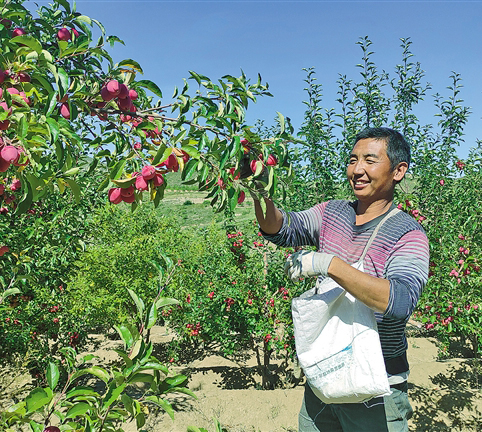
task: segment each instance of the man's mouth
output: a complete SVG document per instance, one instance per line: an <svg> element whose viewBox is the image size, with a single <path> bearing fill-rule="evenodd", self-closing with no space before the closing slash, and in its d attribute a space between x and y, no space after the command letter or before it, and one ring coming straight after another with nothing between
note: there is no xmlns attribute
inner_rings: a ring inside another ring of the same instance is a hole
<svg viewBox="0 0 482 432"><path fill-rule="evenodd" d="M368 181L356 180L357 181L353 181L354 189L362 189L369 183Z"/></svg>

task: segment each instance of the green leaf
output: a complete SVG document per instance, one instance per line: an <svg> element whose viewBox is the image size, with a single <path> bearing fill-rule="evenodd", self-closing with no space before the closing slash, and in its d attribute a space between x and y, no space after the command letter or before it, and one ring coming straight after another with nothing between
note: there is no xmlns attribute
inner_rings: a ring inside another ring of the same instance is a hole
<svg viewBox="0 0 482 432"><path fill-rule="evenodd" d="M79 370L74 373L71 378L71 382L78 378L85 375L90 374L91 374L97 377L107 384L110 378L108 372L104 369L98 366L92 366L94 367Z"/></svg>
<svg viewBox="0 0 482 432"><path fill-rule="evenodd" d="M152 328L156 323L158 316L158 310L155 303L152 303L148 311L146 318L145 328L148 329Z"/></svg>
<svg viewBox="0 0 482 432"><path fill-rule="evenodd" d="M28 130L28 123L25 115L23 115L20 120L18 124L17 133L18 138L22 140L24 140L27 134Z"/></svg>
<svg viewBox="0 0 482 432"><path fill-rule="evenodd" d="M128 379L129 384L130 383L139 382L143 382L152 383L154 379L154 377L152 374L142 373L137 373Z"/></svg>
<svg viewBox="0 0 482 432"><path fill-rule="evenodd" d="M125 59L118 64L119 67L124 66L129 67L135 70L136 70L142 74L143 72L143 71L140 65L135 61L131 59Z"/></svg>
<svg viewBox="0 0 482 432"><path fill-rule="evenodd" d="M20 202L19 202L15 211L16 216L17 215L25 213L30 209L33 201L33 193L31 185L27 181L27 187L23 189L25 189L23 197Z"/></svg>
<svg viewBox="0 0 482 432"><path fill-rule="evenodd" d="M181 146L181 150L185 151L188 155L195 159L199 159L200 155L200 151L195 147L188 145L183 145L185 146Z"/></svg>
<svg viewBox="0 0 482 432"><path fill-rule="evenodd" d="M166 147L166 145L162 144L159 148L152 162L152 165L156 165L161 162L165 161L172 152L172 148L170 147Z"/></svg>
<svg viewBox="0 0 482 432"><path fill-rule="evenodd" d="M81 193L79 185L72 179L65 179L66 182L69 186L74 196L76 203L79 204L81 200Z"/></svg>
<svg viewBox="0 0 482 432"><path fill-rule="evenodd" d="M58 123L52 118L47 118L46 120L48 125L49 133L50 131L51 140L54 144L57 141L60 131Z"/></svg>
<svg viewBox="0 0 482 432"><path fill-rule="evenodd" d="M56 0L57 2L57 3L61 4L69 15L71 14L71 10L68 1L64 0Z"/></svg>
<svg viewBox="0 0 482 432"><path fill-rule="evenodd" d="M60 375L59 370L56 364L52 362L49 362L49 364L47 368L47 373L46 373L48 385L49 385L50 389L54 390L57 386Z"/></svg>
<svg viewBox="0 0 482 432"><path fill-rule="evenodd" d="M167 367L161 363L157 362L149 361L141 366L138 371L149 370L156 370L160 371L166 375L168 375L169 372Z"/></svg>
<svg viewBox="0 0 482 432"><path fill-rule="evenodd" d="M80 167L75 167L68 170L63 173L64 176L72 176L78 173L80 169Z"/></svg>
<svg viewBox="0 0 482 432"><path fill-rule="evenodd" d="M118 161L110 171L110 178L111 180L115 180L119 179L122 175L123 173L124 167L127 161L124 159L119 161Z"/></svg>
<svg viewBox="0 0 482 432"><path fill-rule="evenodd" d="M141 316L143 315L145 306L143 300L139 297L137 295L133 290L129 289L127 289L137 308L137 313Z"/></svg>
<svg viewBox="0 0 482 432"><path fill-rule="evenodd" d="M67 92L69 88L69 77L67 73L63 68L60 67L57 69L58 77L59 97L63 97Z"/></svg>
<svg viewBox="0 0 482 432"><path fill-rule="evenodd" d="M130 331L126 326L122 325L116 326L118 325L114 325L114 329L118 332L121 338L125 344L127 348L130 348L133 342L134 338Z"/></svg>
<svg viewBox="0 0 482 432"><path fill-rule="evenodd" d="M166 378L165 381L169 386L170 387L176 387L186 382L187 378L185 375L179 374L178 375L174 375L176 376Z"/></svg>
<svg viewBox="0 0 482 432"><path fill-rule="evenodd" d="M36 388L29 394L25 400L28 414L34 412L46 405L50 402L53 396L52 392L47 393L46 389L40 388Z"/></svg>
<svg viewBox="0 0 482 432"><path fill-rule="evenodd" d="M84 416L87 412L91 410L91 407L89 403L84 402L80 402L75 404L67 411L66 415L66 419L74 419L78 416Z"/></svg>
<svg viewBox="0 0 482 432"><path fill-rule="evenodd" d="M92 20L87 16L83 15L80 15L76 16L74 21L80 22L84 22L91 26L92 24Z"/></svg>
<svg viewBox="0 0 482 432"><path fill-rule="evenodd" d="M195 159L190 159L186 165L185 166L181 174L181 179L182 181L189 180L194 172L197 171L197 166L199 162L199 160Z"/></svg>
<svg viewBox="0 0 482 432"><path fill-rule="evenodd" d="M162 98L162 93L159 87L153 82L149 80L141 80L134 83L132 83L132 88L138 87L142 87L147 89L157 96L161 98Z"/></svg>
<svg viewBox="0 0 482 432"><path fill-rule="evenodd" d="M280 128L280 132L278 133L283 134L285 131L285 119L283 115L279 112L277 112L279 125Z"/></svg>
<svg viewBox="0 0 482 432"><path fill-rule="evenodd" d="M104 410L111 406L117 399L124 390L127 385L126 381L119 386L116 386L116 382L112 382L106 395L105 396L104 400L103 407Z"/></svg>
<svg viewBox="0 0 482 432"><path fill-rule="evenodd" d="M67 393L65 397L66 399L70 399L79 396L95 396L95 397L99 396L99 393L95 392L91 387L77 386L79 387L75 387Z"/></svg>
<svg viewBox="0 0 482 432"><path fill-rule="evenodd" d="M40 42L32 36L30 35L21 35L15 37L11 39L11 42L28 46L28 47L39 54L42 52L42 46Z"/></svg>
<svg viewBox="0 0 482 432"><path fill-rule="evenodd" d="M117 36L112 35L107 37L107 42L111 45L109 46L114 47L116 41L122 44L123 45L125 45L124 41L117 37ZM127 83L126 84L127 86Z"/></svg>
<svg viewBox="0 0 482 432"><path fill-rule="evenodd" d="M174 420L174 411L170 403L167 401L157 396L149 396L145 398L145 399L154 403L162 408L168 413L170 417Z"/></svg>
<svg viewBox="0 0 482 432"><path fill-rule="evenodd" d="M1 294L0 299L3 301L8 297L12 295L19 294L22 292L17 288L9 288Z"/></svg>

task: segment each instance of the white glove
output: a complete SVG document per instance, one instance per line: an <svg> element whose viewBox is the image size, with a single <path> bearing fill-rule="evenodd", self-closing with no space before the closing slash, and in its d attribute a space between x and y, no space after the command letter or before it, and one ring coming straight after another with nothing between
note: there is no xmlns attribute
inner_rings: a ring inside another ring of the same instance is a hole
<svg viewBox="0 0 482 432"><path fill-rule="evenodd" d="M287 260L284 267L285 274L289 276L293 280L299 279L300 277L315 276L321 275L327 278L328 274L328 269L331 262L335 255L310 251L300 251L291 255Z"/></svg>

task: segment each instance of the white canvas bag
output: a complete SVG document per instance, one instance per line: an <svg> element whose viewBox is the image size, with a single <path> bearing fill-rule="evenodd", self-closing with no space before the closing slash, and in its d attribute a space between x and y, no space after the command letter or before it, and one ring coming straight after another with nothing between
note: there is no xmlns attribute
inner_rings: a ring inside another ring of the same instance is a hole
<svg viewBox="0 0 482 432"><path fill-rule="evenodd" d="M299 362L305 374L308 383L317 397L325 403L357 403L366 401L374 397L391 394L381 348L374 312L364 304L356 299L330 278L325 278L321 283L292 301L292 311L296 350ZM390 217L400 210L394 208L376 227L365 248L359 261L352 266L363 272L364 258L381 225Z"/></svg>

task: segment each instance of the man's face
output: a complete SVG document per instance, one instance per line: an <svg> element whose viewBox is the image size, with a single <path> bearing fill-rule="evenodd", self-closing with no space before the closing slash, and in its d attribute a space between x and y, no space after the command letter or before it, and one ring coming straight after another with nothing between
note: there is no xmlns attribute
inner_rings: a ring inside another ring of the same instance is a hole
<svg viewBox="0 0 482 432"><path fill-rule="evenodd" d="M397 170L392 171L390 162L386 150L386 141L382 139L365 138L358 141L352 150L347 168L347 176L353 191L357 199L367 203L371 203L380 200L392 200L395 184L395 180L401 180L397 174Z"/></svg>

